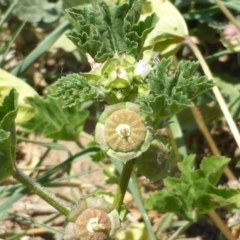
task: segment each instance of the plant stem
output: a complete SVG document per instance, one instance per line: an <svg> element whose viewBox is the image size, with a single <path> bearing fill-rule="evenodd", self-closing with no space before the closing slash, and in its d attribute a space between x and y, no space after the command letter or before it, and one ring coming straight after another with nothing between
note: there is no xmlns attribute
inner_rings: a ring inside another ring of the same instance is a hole
<svg viewBox="0 0 240 240"><path fill-rule="evenodd" d="M216 212L212 210L213 211L208 212L208 213L212 220L218 228L219 229L220 229L224 236L229 240L236 240L236 238L234 237L226 226L226 225L221 219Z"/></svg>
<svg viewBox="0 0 240 240"><path fill-rule="evenodd" d="M240 134L236 125L231 115L224 99L218 87L216 85L212 90L224 115L235 140L239 148L240 148ZM192 41L190 36L186 36L185 39L185 43L189 45L189 46L192 50L194 54L198 60L206 76L211 80L213 80L213 76L204 58L196 45Z"/></svg>
<svg viewBox="0 0 240 240"><path fill-rule="evenodd" d="M115 209L119 212L121 208L125 194L127 190L128 184L131 176L135 161L134 162L134 159L129 161L125 164L124 164L120 179L120 183L119 181L117 192L116 195L114 199L113 205Z"/></svg>
<svg viewBox="0 0 240 240"><path fill-rule="evenodd" d="M234 26L240 31L240 25L239 23L229 11L219 0L215 0L215 2L216 4L223 13Z"/></svg>
<svg viewBox="0 0 240 240"><path fill-rule="evenodd" d="M176 231L174 233L168 240L174 240L179 239L180 235L184 233L193 223L189 221L186 221L184 225L183 225Z"/></svg>
<svg viewBox="0 0 240 240"><path fill-rule="evenodd" d="M29 189L55 208L64 215L66 216L68 215L70 211L70 207L65 205L67 204L64 202L59 198L58 198L48 191L42 186L37 182L36 182L32 179L26 175L22 172L15 166L14 170L12 174L13 177Z"/></svg>
<svg viewBox="0 0 240 240"><path fill-rule="evenodd" d="M205 138L213 154L217 156L220 156L221 154L215 143L213 138L210 133L206 125L201 113L199 109L195 104L192 108L191 106L191 111L194 117L196 122L197 122L198 126ZM224 173L226 177L230 180L236 180L236 178L235 176L228 166L226 166L224 170Z"/></svg>
<svg viewBox="0 0 240 240"><path fill-rule="evenodd" d="M215 96L224 115L233 135L236 141L238 146L240 147L240 134L236 125L231 115L223 97L218 87L216 86L212 89ZM203 71L208 78L209 80L213 80L213 76L204 58L195 43L192 41L190 36L185 36L185 43L189 45L189 46L200 63L201 67L202 67ZM214 210L213 210L208 213L212 220L223 234L228 240L235 240L235 239L227 227L223 222L221 219ZM192 111L193 114L195 114L195 111ZM195 110L197 109L193 109L191 110Z"/></svg>

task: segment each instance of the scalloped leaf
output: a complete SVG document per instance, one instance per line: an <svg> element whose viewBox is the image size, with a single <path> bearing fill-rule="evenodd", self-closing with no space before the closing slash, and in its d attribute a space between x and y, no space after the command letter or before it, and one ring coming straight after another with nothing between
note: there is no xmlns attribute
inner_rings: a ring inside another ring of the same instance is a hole
<svg viewBox="0 0 240 240"><path fill-rule="evenodd" d="M178 65L176 70L172 73L171 66L172 61L171 58L164 58L152 69L147 77L147 81L149 84L150 93L146 96L141 96L136 100L141 106L141 110L148 113L153 113L157 116L164 118L171 116L184 109L188 107L193 106L191 100L199 95L204 92L210 89L214 86L213 82L208 80L205 76L200 78L196 71L199 63L187 61L181 61Z"/></svg>
<svg viewBox="0 0 240 240"><path fill-rule="evenodd" d="M103 1L99 0L93 5L88 4L83 8L71 8L66 10L69 20L73 25L75 29L70 32L68 36L83 52L88 53L99 62L103 62L108 58L114 56L115 53L119 54L123 53L130 54L138 58L141 54L144 42L148 34L153 28L157 20L156 16L153 14L149 16L143 21L138 22L141 12L143 0L134 1L132 0L121 5L112 4L108 5Z"/></svg>
<svg viewBox="0 0 240 240"><path fill-rule="evenodd" d="M62 105L63 108L75 106L77 103L92 99L98 96L97 88L93 86L89 85L87 79L81 75L77 74L70 74L68 75L60 78L57 82L52 85L56 90L55 93L50 94L50 97L58 99L61 98L65 100L63 106Z"/></svg>
<svg viewBox="0 0 240 240"><path fill-rule="evenodd" d="M178 164L182 175L180 178L168 177L164 180L165 189L156 193L152 194L146 202L146 207L149 209L153 209L165 212L172 212L180 214L191 221L195 221L198 214L204 214L216 208L233 204L239 207L239 195L237 190L226 188L219 188L215 187L218 181L229 161L227 158L219 156L215 156L208 158L204 158L201 163L200 168L194 171L194 156L190 155L183 160L182 162ZM177 206L176 208L171 205L173 201Z"/></svg>
<svg viewBox="0 0 240 240"><path fill-rule="evenodd" d="M89 114L88 111L80 109L79 105L70 108L62 108L62 103L61 101L50 98L43 99L39 97L33 98L28 98L28 103L34 107L35 111L34 117L24 124L22 126L24 129L30 132L37 132L42 134L46 137L58 140L77 141L79 134L82 130L85 122Z"/></svg>

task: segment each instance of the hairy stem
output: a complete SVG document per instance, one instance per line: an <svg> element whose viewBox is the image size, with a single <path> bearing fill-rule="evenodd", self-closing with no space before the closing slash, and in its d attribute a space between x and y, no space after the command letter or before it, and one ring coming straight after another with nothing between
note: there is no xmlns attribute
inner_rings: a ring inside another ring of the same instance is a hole
<svg viewBox="0 0 240 240"><path fill-rule="evenodd" d="M12 175L13 177L25 186L30 190L36 194L48 203L55 208L64 215L66 216L68 215L70 211L70 207L68 205L67 207L65 202L64 202L59 198L58 198L48 191L42 186L37 182L36 182L32 179L19 170L17 167L15 167Z"/></svg>
<svg viewBox="0 0 240 240"><path fill-rule="evenodd" d="M134 160L134 159L129 161L125 164L124 164L120 179L120 181L118 185L118 187L114 200L113 205L115 209L119 212L121 208L125 194L127 190L129 181L131 176L135 161Z"/></svg>

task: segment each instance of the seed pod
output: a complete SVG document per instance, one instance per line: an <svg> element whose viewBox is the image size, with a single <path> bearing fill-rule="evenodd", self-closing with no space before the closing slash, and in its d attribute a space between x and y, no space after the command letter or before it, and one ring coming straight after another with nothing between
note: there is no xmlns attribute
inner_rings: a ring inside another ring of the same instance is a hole
<svg viewBox="0 0 240 240"><path fill-rule="evenodd" d="M93 197L88 197L87 199L83 199L79 201L79 203L74 206L68 216L68 223L66 226L64 234L64 240L103 240L108 238L114 236L116 231L120 228L120 222L118 214L111 204L106 201L103 197L99 198Z"/></svg>
<svg viewBox="0 0 240 240"><path fill-rule="evenodd" d="M147 115L143 113L139 110L139 106L140 105L128 102L116 104L115 105L107 106L105 110L100 117L95 130L95 139L100 145L103 151L105 151L109 156L122 161L125 162L132 159L137 157L147 150L153 138L153 134L150 123L149 119L147 119Z"/></svg>

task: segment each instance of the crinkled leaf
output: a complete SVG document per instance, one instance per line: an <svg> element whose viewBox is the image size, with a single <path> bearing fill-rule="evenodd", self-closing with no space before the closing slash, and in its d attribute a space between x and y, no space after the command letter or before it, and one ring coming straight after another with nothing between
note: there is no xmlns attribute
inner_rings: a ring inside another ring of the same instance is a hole
<svg viewBox="0 0 240 240"><path fill-rule="evenodd" d="M165 94L172 97L176 94L181 92L182 94L187 96L188 99L191 99L197 96L213 87L214 83L210 81L205 77L199 77L196 71L198 67L198 63L184 60L179 62L176 70L172 73L171 67L172 59L170 58L163 58L148 75L149 82L150 86L150 90L152 90L155 94L159 95L161 94Z"/></svg>
<svg viewBox="0 0 240 240"><path fill-rule="evenodd" d="M149 113L153 113L157 116L164 118L168 117L192 105L191 99L210 89L214 86L214 82L210 81L205 77L200 77L196 74L196 70L198 65L196 62L185 61L181 61L178 65L177 69L173 73L171 70L171 58L163 59L155 65L156 66L152 69L147 77L147 81L149 84L150 93L146 96L142 96L137 99L137 101L141 106L142 111Z"/></svg>
<svg viewBox="0 0 240 240"><path fill-rule="evenodd" d="M157 20L156 16L154 15L149 16L143 21L138 22L141 12L143 0L135 1L130 1L121 5L112 4L108 6L104 1L100 0L93 5L88 4L83 8L71 8L66 10L70 21L73 25L75 29L70 32L68 36L81 50L88 53L99 62L103 62L108 58L114 56L115 53L124 53L131 54L137 58L142 51L143 44L148 33L152 30L154 25Z"/></svg>
<svg viewBox="0 0 240 240"><path fill-rule="evenodd" d="M198 214L203 214L213 209L232 204L239 205L239 195L237 190L225 188L219 188L215 187L216 184L223 172L225 167L230 160L223 157L218 157L216 156L203 159L199 169L195 170L193 169L194 165L194 156L189 156L184 159L183 162L179 163L179 168L183 175L179 179L175 178L169 177L164 180L165 189L150 196L150 197L146 202L147 209L154 209L165 212L169 212L169 211L180 214L189 220L195 221ZM170 204L168 203L169 199L174 199L175 203L179 205L177 209L171 208ZM166 202L162 205L158 204L158 203Z"/></svg>
<svg viewBox="0 0 240 240"><path fill-rule="evenodd" d="M145 96L140 97L135 101L140 104L142 112L150 113L160 117L163 118L169 117L182 110L192 105L191 101L185 96L178 94L172 98L172 99L166 95L161 95L154 98L154 97L150 95L145 97Z"/></svg>
<svg viewBox="0 0 240 240"><path fill-rule="evenodd" d="M61 98L65 100L63 106L61 107L71 107L75 105L79 102L82 102L97 97L98 95L96 88L94 88L94 86L89 85L88 82L85 77L82 76L78 74L70 74L68 75L63 77L58 80L53 86L57 88L54 94L51 94L51 97L56 98Z"/></svg>
<svg viewBox="0 0 240 240"><path fill-rule="evenodd" d="M28 98L28 102L34 107L35 111L34 117L26 123L21 126L27 130L33 132L37 132L42 134L48 138L52 138L57 140L61 140L76 141L78 138L79 134L82 130L86 119L88 116L88 111L80 109L78 104L74 107L68 108L62 108L62 103L61 101L50 98L43 99L39 97L33 98Z"/></svg>
<svg viewBox="0 0 240 240"><path fill-rule="evenodd" d="M10 176L13 170L14 166L15 159L16 153L16 143L15 126L14 121L17 115L17 99L18 95L16 91L13 89L8 93L10 94L6 96L3 101L2 106L0 106L0 151L1 155L0 160L0 182L4 180Z"/></svg>

